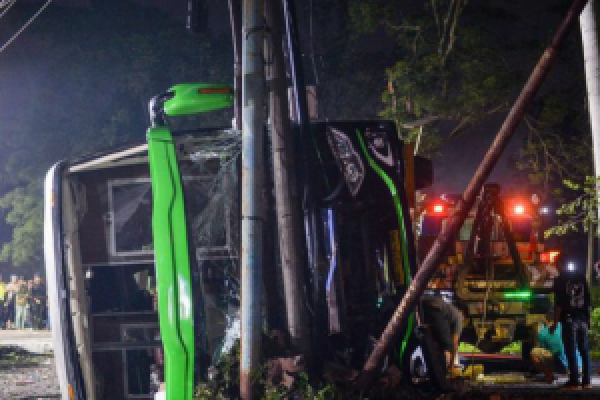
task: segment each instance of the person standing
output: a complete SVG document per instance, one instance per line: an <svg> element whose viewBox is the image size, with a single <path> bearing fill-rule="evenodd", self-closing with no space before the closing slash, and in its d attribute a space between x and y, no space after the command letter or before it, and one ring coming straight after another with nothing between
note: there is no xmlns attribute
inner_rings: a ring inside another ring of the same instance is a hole
<svg viewBox="0 0 600 400"><path fill-rule="evenodd" d="M15 299L19 286L18 279L16 275L11 275L11 279L10 283L6 285L5 304L5 312L6 328L11 330L14 326L15 316Z"/></svg>
<svg viewBox="0 0 600 400"><path fill-rule="evenodd" d="M45 320L46 296L46 288L40 275L34 275L33 284L31 291L31 305L32 325L33 329L42 329Z"/></svg>
<svg viewBox="0 0 600 400"><path fill-rule="evenodd" d="M34 308L32 294L33 287L34 285L32 280L26 281L27 293L28 294L26 303L25 320L25 325L24 323L25 328L32 330L33 328L34 312Z"/></svg>
<svg viewBox="0 0 600 400"><path fill-rule="evenodd" d="M29 290L27 285L24 280L20 280L18 285L18 289L15 298L15 329L24 329L26 320L27 306L29 298Z"/></svg>
<svg viewBox="0 0 600 400"><path fill-rule="evenodd" d="M6 310L5 306L6 286L2 278L2 275L0 275L0 329L2 329L5 325L5 321L6 317L5 314Z"/></svg>
<svg viewBox="0 0 600 400"><path fill-rule="evenodd" d="M568 390L574 390L590 388L590 357L588 335L590 320L591 309L589 288L584 274L574 268L568 268L563 259L558 261L560 275L555 279L554 286L555 305L554 316L554 322L550 329L550 333L554 333L560 321L562 328L562 337L569 368L569 378L564 388ZM579 373L576 361L576 349L578 349L582 360L582 381L579 380Z"/></svg>

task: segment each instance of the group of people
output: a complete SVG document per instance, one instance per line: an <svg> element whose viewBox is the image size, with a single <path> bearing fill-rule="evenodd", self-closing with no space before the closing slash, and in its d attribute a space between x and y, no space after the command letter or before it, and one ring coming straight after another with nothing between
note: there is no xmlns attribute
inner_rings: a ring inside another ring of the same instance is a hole
<svg viewBox="0 0 600 400"><path fill-rule="evenodd" d="M534 369L543 373L542 381L549 383L555 382L555 373L568 373L569 377L563 388L567 390L578 390L591 388L590 374L591 370L588 336L590 325L591 307L589 287L584 274L567 270L565 263L561 259L558 263L560 275L554 280L554 308L548 312L547 319L539 323L535 346L531 352L531 359ZM431 296L422 299L425 321L430 327L440 351L444 353L447 368L451 371L455 363L461 333L468 310L463 303L448 303L438 296Z"/></svg>
<svg viewBox="0 0 600 400"><path fill-rule="evenodd" d="M49 326L49 322L47 310L47 303L46 288L40 275L36 274L32 280L26 280L22 277L12 275L9 282L4 282L0 274L0 328L9 329L47 329Z"/></svg>

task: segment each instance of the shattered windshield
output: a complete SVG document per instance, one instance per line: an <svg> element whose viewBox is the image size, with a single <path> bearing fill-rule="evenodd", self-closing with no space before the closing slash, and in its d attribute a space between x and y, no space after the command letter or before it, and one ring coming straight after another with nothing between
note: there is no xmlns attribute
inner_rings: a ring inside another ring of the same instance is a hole
<svg viewBox="0 0 600 400"><path fill-rule="evenodd" d="M195 137L176 137L177 152L183 183L188 232L190 236L190 248L193 272L198 351L204 354L204 358L214 363L227 348L239 335L239 323L238 312L240 299L239 282L239 165L241 150L241 137L238 131L220 131L209 136Z"/></svg>

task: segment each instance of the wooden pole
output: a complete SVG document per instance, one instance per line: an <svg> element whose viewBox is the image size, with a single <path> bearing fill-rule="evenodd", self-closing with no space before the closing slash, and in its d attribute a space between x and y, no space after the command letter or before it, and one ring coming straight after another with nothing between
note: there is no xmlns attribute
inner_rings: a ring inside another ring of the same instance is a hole
<svg viewBox="0 0 600 400"><path fill-rule="evenodd" d="M288 330L293 348L303 354L308 353L309 341L308 317L305 306L304 291L305 286L301 253L300 236L302 229L302 218L300 212L300 202L296 194L296 169L292 147L293 143L286 88L285 63L283 52L283 15L280 2L276 0L265 0L265 17L270 36L269 45L266 56L269 61L267 68L267 77L269 84L269 113L271 148L273 167L275 196L279 244Z"/></svg>

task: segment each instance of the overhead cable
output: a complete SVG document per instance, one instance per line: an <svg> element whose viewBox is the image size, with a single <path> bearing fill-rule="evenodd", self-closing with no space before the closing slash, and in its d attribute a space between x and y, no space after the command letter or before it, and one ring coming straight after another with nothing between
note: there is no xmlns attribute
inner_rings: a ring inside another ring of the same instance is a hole
<svg viewBox="0 0 600 400"><path fill-rule="evenodd" d="M9 1L5 6L4 10L0 13L0 18L2 18L10 9L16 2L16 0L9 0Z"/></svg>
<svg viewBox="0 0 600 400"><path fill-rule="evenodd" d="M0 53L4 51L26 28L47 8L52 1L53 0L49 0L26 22L2 47L0 47Z"/></svg>

